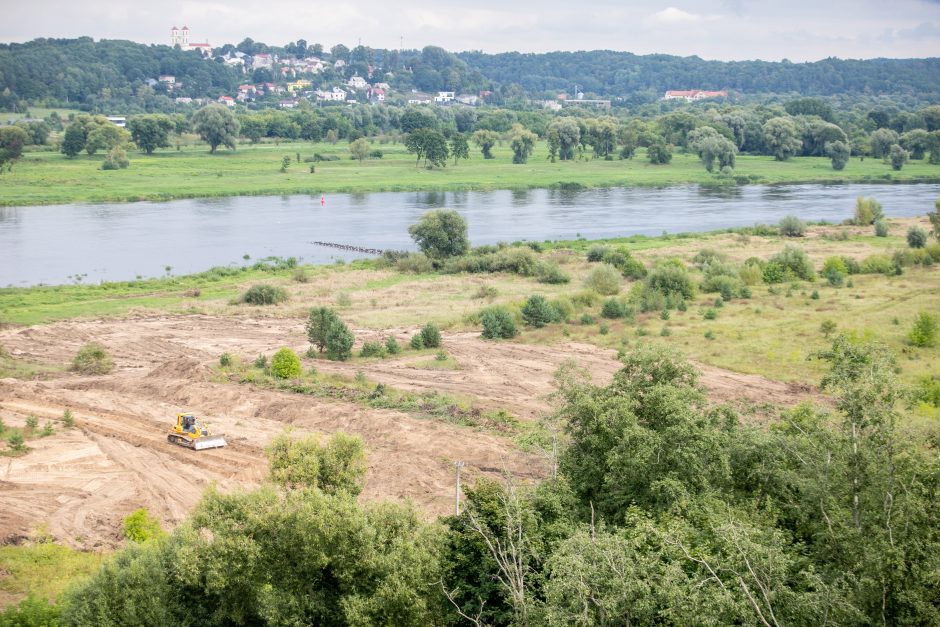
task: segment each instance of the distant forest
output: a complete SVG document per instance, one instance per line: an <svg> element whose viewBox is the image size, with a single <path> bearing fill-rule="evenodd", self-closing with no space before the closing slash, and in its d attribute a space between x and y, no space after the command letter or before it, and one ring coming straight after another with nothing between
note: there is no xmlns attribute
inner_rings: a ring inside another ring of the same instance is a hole
<svg viewBox="0 0 940 627"><path fill-rule="evenodd" d="M940 58L851 60L827 59L810 63L750 61L726 62L665 55L640 55L611 51L485 54L481 52L450 53L438 47L401 51L337 45L327 52L318 44L308 45L302 40L277 47L246 39L238 45L226 44L214 50L215 58L204 59L197 53L156 45L84 37L76 39L37 39L26 43L0 44L0 108L9 110L29 104L72 106L92 110L126 106L156 90L155 96L163 96L164 85L147 85L161 74L172 75L184 86L172 95L211 98L233 94L238 84L259 78L222 63L221 54L238 50L250 55L267 51L285 57L319 56L328 61L344 59L346 67L334 69L331 63L319 77L320 82L341 84L352 74L370 67L379 74L372 80L387 79L395 90L449 90L473 93L490 89L505 101L554 97L560 92L574 93L574 87L588 95L614 99L616 105L639 105L655 101L667 89L727 89L743 97L776 94L819 96L893 97L922 105L940 101ZM146 108L160 110L175 107L168 97L162 106Z"/></svg>

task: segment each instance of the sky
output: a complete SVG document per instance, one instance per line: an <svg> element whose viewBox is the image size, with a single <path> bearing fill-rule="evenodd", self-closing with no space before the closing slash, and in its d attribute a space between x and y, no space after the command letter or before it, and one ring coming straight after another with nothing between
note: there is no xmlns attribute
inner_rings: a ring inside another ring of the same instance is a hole
<svg viewBox="0 0 940 627"><path fill-rule="evenodd" d="M832 56L842 58L896 58L940 56L940 0L594 0L590 2L541 0L336 0L332 2L284 0L268 3L251 0L127 0L120 2L97 0L32 0L28 2L0 1L0 42L23 42L39 37L91 36L96 39L126 39L146 43L168 43L171 26L190 26L192 40L207 41L214 46L250 38L276 46L300 39L329 47L338 43L385 48L439 46L451 51L480 50L486 52L612 49L640 54L661 53L724 60L771 60L812 61Z"/></svg>

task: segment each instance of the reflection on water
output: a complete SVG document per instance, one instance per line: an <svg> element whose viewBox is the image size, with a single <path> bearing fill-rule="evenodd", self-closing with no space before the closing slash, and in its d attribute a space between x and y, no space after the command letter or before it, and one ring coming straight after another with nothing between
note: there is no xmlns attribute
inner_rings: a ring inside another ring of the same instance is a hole
<svg viewBox="0 0 940 627"><path fill-rule="evenodd" d="M217 265L242 264L244 253L256 260L270 255L293 256L315 263L354 258L356 254L311 245L314 240L385 249L415 249L406 231L427 209L456 208L468 220L470 237L475 245L500 241L590 238L701 231L759 223L772 224L789 213L807 220L838 222L852 215L856 196L878 197L888 216L922 215L933 208L940 185L811 185L704 188L693 186L583 190L546 189L475 192L417 192L329 195L321 206L320 195L218 198L147 203L0 208L0 285L68 282L71 275L87 273L86 282L160 276L170 264L174 274L191 273Z"/></svg>

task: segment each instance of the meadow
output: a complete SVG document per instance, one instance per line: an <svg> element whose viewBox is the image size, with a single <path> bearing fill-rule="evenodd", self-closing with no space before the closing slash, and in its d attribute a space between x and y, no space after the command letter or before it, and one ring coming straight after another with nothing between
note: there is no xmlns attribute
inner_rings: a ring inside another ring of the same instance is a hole
<svg viewBox="0 0 940 627"><path fill-rule="evenodd" d="M164 149L149 155L131 152L128 170L101 171L102 155L81 155L71 159L51 150L26 152L12 170L0 176L0 205L17 206L87 202L114 202L245 195L318 194L345 192L489 190L565 187L574 188L637 186L765 184L820 182L934 182L940 179L940 166L914 160L897 172L881 160L853 158L842 172L832 170L829 158L798 157L782 163L765 156L739 156L733 176L707 173L695 155L675 153L669 165L651 165L641 148L633 159L608 161L593 159L549 162L546 142L539 142L527 164L512 165L512 153L506 141L494 149L494 159L484 160L478 150L471 150L471 158L429 171L399 144L374 142L373 148L383 151L383 158L360 162L350 159L347 144L296 142L241 144L236 151L220 150L213 155L192 136L186 136L178 149ZM340 157L332 161L309 162L316 154ZM291 159L286 172L280 172L283 157Z"/></svg>

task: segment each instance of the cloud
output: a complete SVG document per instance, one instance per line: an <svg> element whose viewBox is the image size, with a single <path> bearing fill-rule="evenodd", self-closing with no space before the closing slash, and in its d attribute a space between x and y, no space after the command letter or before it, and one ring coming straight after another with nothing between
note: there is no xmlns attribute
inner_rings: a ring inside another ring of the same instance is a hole
<svg viewBox="0 0 940 627"><path fill-rule="evenodd" d="M668 7L647 17L646 21L651 24L669 25L693 22L697 22L706 19L702 16L684 11L675 7Z"/></svg>

